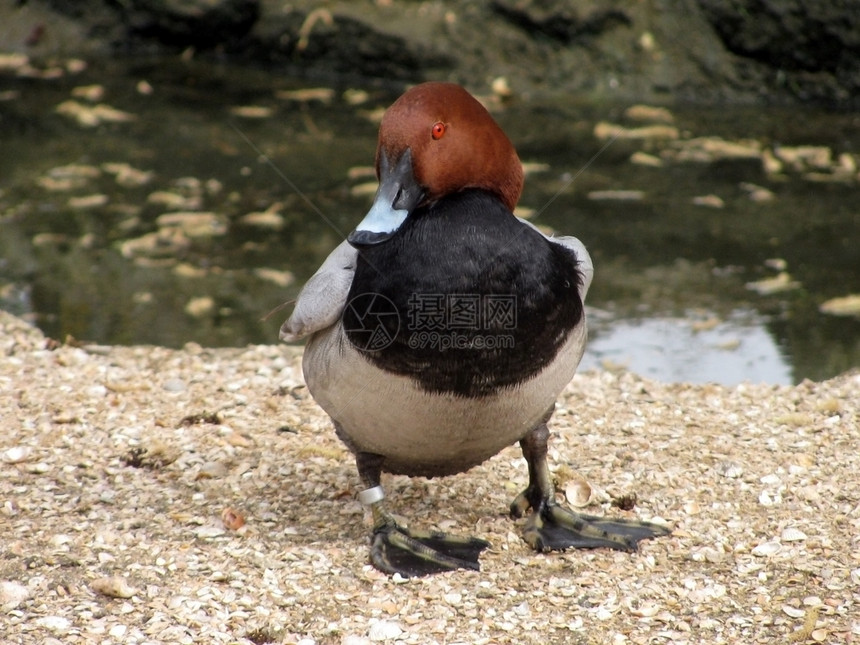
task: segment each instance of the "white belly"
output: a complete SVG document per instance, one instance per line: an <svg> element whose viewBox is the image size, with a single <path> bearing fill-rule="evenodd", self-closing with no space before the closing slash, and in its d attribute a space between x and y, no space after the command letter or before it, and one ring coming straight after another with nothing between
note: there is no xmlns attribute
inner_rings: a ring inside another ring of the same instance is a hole
<svg viewBox="0 0 860 645"><path fill-rule="evenodd" d="M346 339L340 324L314 335L309 341L303 357L303 370L310 392L319 404L342 428L355 450L381 455L385 458L384 469L391 472L413 475L445 475L463 471L482 462L523 437L543 419L575 372L584 350L586 333L584 321L572 333L552 363L528 381L486 397L468 398L427 392L410 378L385 372L363 358Z"/></svg>

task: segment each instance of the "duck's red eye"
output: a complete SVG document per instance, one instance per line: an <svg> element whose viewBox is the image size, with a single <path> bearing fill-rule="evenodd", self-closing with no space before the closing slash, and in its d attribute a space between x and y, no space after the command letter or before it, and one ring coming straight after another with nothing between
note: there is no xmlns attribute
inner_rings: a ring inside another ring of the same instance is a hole
<svg viewBox="0 0 860 645"><path fill-rule="evenodd" d="M437 122L432 128L431 133L434 140L440 139L446 132L446 128L445 124L441 122Z"/></svg>

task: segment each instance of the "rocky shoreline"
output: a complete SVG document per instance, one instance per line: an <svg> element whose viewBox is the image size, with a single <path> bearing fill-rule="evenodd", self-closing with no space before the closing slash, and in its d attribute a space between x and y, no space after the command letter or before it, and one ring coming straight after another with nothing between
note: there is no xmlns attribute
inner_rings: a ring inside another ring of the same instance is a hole
<svg viewBox="0 0 860 645"><path fill-rule="evenodd" d="M282 643L357 645L371 643L522 643L849 642L860 637L860 484L855 471L860 436L860 372L794 386L661 384L621 371L578 374L560 398L552 427L551 459L560 492L592 513L631 514L673 524L673 535L645 543L637 555L600 551L539 555L529 551L505 508L527 479L524 462L515 446L465 475L436 480L386 477L394 511L419 524L484 537L492 543L479 573L457 572L419 580L390 579L367 565L367 519L354 496L358 481L351 458L302 384L299 349L265 344L236 349L128 347L56 343L16 317L0 312L0 520L3 524L0 563L0 629L7 643Z"/></svg>
<svg viewBox="0 0 860 645"><path fill-rule="evenodd" d="M532 0L496 0L484 4L450 1L355 0L334 2L257 0L130 0L126 2L31 0L4 4L0 12L7 50L40 58L75 55L179 55L269 66L290 75L346 82L412 83L424 80L450 79L478 89L502 79L513 93L534 97L574 95L592 99L670 103L676 101L752 103L812 102L838 109L855 108L860 100L860 34L856 17L843 1L827 0L811 3L800 0L670 0L659 2Z"/></svg>

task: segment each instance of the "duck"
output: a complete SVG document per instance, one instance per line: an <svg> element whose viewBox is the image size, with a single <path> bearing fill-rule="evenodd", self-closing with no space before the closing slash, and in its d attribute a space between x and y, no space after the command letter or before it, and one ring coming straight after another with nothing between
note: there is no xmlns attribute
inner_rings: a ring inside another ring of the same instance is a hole
<svg viewBox="0 0 860 645"><path fill-rule="evenodd" d="M614 519L577 513L557 501L547 458L550 420L558 397L574 376L586 346L587 330L584 302L595 271L585 244L570 236L549 237L513 213L524 187L523 167L512 143L484 106L458 83L426 82L409 88L385 111L380 125L375 161L378 188L369 211L301 289L290 316L280 329L280 339L291 342L307 339L301 365L309 392L333 422L335 433L353 455L363 488L356 494L371 516L370 563L387 574L414 577L461 569L480 570L480 554L491 545L485 539L410 527L386 511L382 473L431 478L461 474L518 442L528 467L528 485L510 504L511 517L524 519L523 540L537 552L603 547L634 552L641 541L670 533L662 524L624 518Z"/></svg>

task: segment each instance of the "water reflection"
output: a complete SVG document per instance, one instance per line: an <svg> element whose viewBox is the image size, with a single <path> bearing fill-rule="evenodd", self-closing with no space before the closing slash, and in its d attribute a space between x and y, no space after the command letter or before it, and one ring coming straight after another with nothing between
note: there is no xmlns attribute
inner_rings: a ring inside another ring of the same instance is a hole
<svg viewBox="0 0 860 645"><path fill-rule="evenodd" d="M716 383L731 385L743 382L781 384L793 383L791 366L762 322L750 311L737 311L728 322L722 322L709 329L697 329L689 319L665 318L650 318L639 320L600 321L592 325L591 339L582 362L582 369L623 367L644 376L667 382Z"/></svg>

